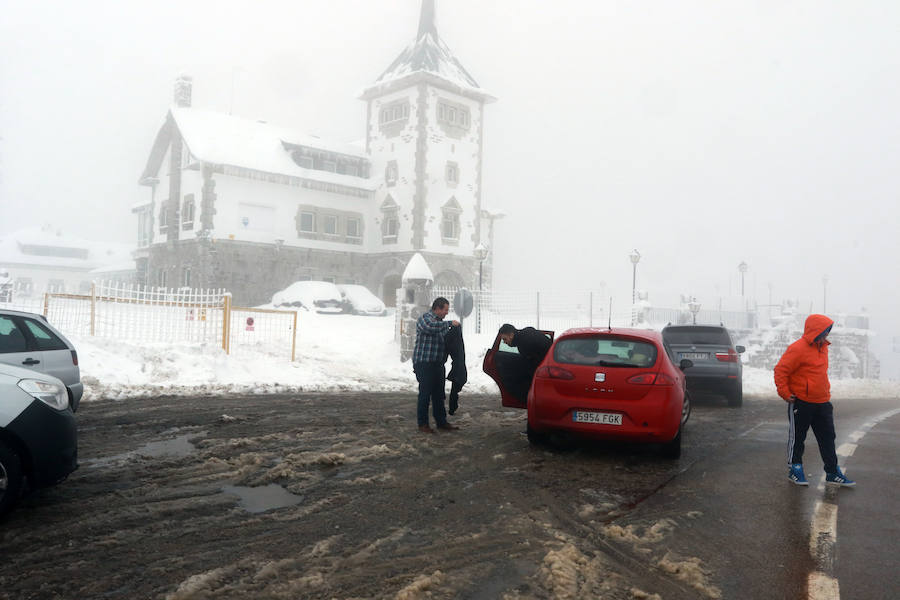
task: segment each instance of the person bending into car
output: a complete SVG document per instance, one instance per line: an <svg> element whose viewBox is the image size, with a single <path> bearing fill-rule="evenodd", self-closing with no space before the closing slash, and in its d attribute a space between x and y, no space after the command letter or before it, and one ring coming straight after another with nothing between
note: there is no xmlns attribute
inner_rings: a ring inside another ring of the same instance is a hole
<svg viewBox="0 0 900 600"><path fill-rule="evenodd" d="M431 310L423 314L416 322L416 338L413 353L413 367L418 383L417 417L419 430L424 433L436 433L429 425L428 408L431 402L433 415L438 429L450 431L459 429L447 421L446 411L444 403L445 357L445 338L451 326L459 326L459 321L443 322L449 311L449 302L446 298L440 297L434 300Z"/></svg>
<svg viewBox="0 0 900 600"><path fill-rule="evenodd" d="M544 334L532 327L526 327L520 330L509 324L503 324L499 330L499 336L508 346L517 348L519 355L524 359L521 371L514 375L513 379L510 383L511 391L514 395L524 402L527 398L527 394L536 370L549 350L552 344L551 339Z"/></svg>
<svg viewBox="0 0 900 600"><path fill-rule="evenodd" d="M778 395L788 403L789 429L788 450L789 480L798 485L808 486L802 463L806 435L811 426L815 435L823 462L827 484L847 487L854 486L855 482L844 475L837 463L833 414L833 406L830 400L830 383L828 377L828 337L833 325L833 320L822 314L812 314L805 320L804 335L789 346L775 367L774 378Z"/></svg>

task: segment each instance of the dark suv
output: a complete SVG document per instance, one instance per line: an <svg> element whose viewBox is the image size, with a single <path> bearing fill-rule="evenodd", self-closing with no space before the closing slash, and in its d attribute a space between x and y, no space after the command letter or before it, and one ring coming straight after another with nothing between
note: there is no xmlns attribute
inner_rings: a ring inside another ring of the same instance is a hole
<svg viewBox="0 0 900 600"><path fill-rule="evenodd" d="M683 359L690 359L694 365L685 372L688 391L703 391L721 393L727 397L729 406L742 406L742 364L740 356L746 349L742 346L735 346L727 329L723 326L699 325L667 325L662 331L664 343L673 361L677 364Z"/></svg>

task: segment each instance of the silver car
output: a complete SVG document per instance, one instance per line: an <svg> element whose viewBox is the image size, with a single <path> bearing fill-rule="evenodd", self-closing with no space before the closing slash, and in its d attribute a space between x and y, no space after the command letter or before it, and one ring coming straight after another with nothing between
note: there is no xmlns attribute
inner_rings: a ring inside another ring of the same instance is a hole
<svg viewBox="0 0 900 600"><path fill-rule="evenodd" d="M37 314L12 310L0 309L0 362L53 376L62 381L66 387L73 412L77 410L83 391L77 353L72 343L48 322L44 316Z"/></svg>
<svg viewBox="0 0 900 600"><path fill-rule="evenodd" d="M64 479L78 467L77 454L77 429L74 414L71 409L66 386L57 378L28 369L0 363L0 517L11 510L19 500L27 485L31 488L53 485Z"/></svg>

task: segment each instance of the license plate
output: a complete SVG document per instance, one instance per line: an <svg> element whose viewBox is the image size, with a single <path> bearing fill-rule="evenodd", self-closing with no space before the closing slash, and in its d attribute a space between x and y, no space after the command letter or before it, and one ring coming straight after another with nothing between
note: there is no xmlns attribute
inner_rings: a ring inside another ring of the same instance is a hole
<svg viewBox="0 0 900 600"><path fill-rule="evenodd" d="M694 360L699 359L708 359L709 355L708 353L692 352L687 352L685 353L681 353L680 355L682 359L690 359Z"/></svg>
<svg viewBox="0 0 900 600"><path fill-rule="evenodd" d="M622 425L622 414L587 411L573 411L573 422L582 423L589 423L620 426Z"/></svg>

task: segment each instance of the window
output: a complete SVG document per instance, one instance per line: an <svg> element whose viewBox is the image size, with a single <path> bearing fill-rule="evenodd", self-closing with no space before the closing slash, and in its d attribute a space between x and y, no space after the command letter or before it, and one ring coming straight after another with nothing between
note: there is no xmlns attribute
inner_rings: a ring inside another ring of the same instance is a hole
<svg viewBox="0 0 900 600"><path fill-rule="evenodd" d="M409 117L410 106L407 101L401 101L383 107L380 112L379 123L383 125L405 120Z"/></svg>
<svg viewBox="0 0 900 600"><path fill-rule="evenodd" d="M359 172L358 166L354 164L349 164L344 167L344 173L348 175L354 176L358 176Z"/></svg>
<svg viewBox="0 0 900 600"><path fill-rule="evenodd" d="M18 296L29 296L32 294L34 287L32 279L29 277L19 277L14 280L13 287L14 293Z"/></svg>
<svg viewBox="0 0 900 600"><path fill-rule="evenodd" d="M191 287L191 267L184 267L182 271L182 287Z"/></svg>
<svg viewBox="0 0 900 600"><path fill-rule="evenodd" d="M360 219L352 217L347 219L347 237L356 238L361 238L361 224Z"/></svg>
<svg viewBox="0 0 900 600"><path fill-rule="evenodd" d="M149 208L145 210L141 210L138 215L138 247L145 247L150 244L152 236L152 212Z"/></svg>
<svg viewBox="0 0 900 600"><path fill-rule="evenodd" d="M23 321L34 338L40 351L67 350L68 348L64 342L57 336L35 320L26 318Z"/></svg>
<svg viewBox="0 0 900 600"><path fill-rule="evenodd" d="M446 240L459 240L459 214L446 213L445 214L442 220L442 237Z"/></svg>
<svg viewBox="0 0 900 600"><path fill-rule="evenodd" d="M333 215L324 215L324 233L331 235L337 235L338 231L338 220L337 216Z"/></svg>
<svg viewBox="0 0 900 600"><path fill-rule="evenodd" d="M27 343L24 335L15 324L11 317L0 315L0 354L23 352L27 351Z"/></svg>
<svg viewBox="0 0 900 600"><path fill-rule="evenodd" d="M310 169L314 168L314 162L312 156L295 155L295 161L300 167Z"/></svg>
<svg viewBox="0 0 900 600"><path fill-rule="evenodd" d="M563 339L558 342L554 351L554 359L559 362L571 364L593 365L607 367L648 368L655 364L657 356L656 346L651 343L627 339L623 339L607 336L578 337Z"/></svg>
<svg viewBox="0 0 900 600"><path fill-rule="evenodd" d="M470 113L469 108L463 105L453 104L447 101L440 101L437 106L437 117L439 123L451 125L462 128L468 129L470 125Z"/></svg>
<svg viewBox="0 0 900 600"><path fill-rule="evenodd" d="M64 280L60 279L49 279L47 286L47 292L52 294L57 293L65 293L65 284Z"/></svg>
<svg viewBox="0 0 900 600"><path fill-rule="evenodd" d="M167 208L168 200L161 202L159 214L159 230L161 233L166 231L167 227Z"/></svg>
<svg viewBox="0 0 900 600"><path fill-rule="evenodd" d="M333 160L323 160L321 164L321 170L326 171L332 172L336 172L337 163Z"/></svg>
<svg viewBox="0 0 900 600"><path fill-rule="evenodd" d="M181 214L182 218L182 228L185 230L189 230L193 228L195 206L194 199L194 194L187 194L184 198Z"/></svg>
<svg viewBox="0 0 900 600"><path fill-rule="evenodd" d="M452 162L448 162L446 166L445 174L447 182L451 184L456 184L459 180L459 176L458 165Z"/></svg>
<svg viewBox="0 0 900 600"><path fill-rule="evenodd" d="M395 241L399 232L399 220L396 211L394 211L385 215L384 226L384 238L393 238Z"/></svg>
<svg viewBox="0 0 900 600"><path fill-rule="evenodd" d="M305 232L310 233L315 232L315 214L311 212L301 212L299 222L299 228L301 232Z"/></svg>
<svg viewBox="0 0 900 600"><path fill-rule="evenodd" d="M398 166L396 161L389 161L386 167L385 172L385 180L388 186L395 186L398 179Z"/></svg>

